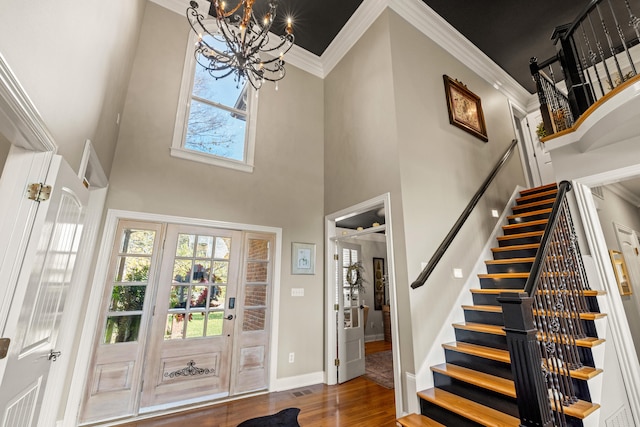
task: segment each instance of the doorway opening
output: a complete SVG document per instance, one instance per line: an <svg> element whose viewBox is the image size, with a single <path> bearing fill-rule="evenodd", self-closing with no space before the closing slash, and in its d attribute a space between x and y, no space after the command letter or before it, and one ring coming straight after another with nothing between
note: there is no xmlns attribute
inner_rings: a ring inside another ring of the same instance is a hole
<svg viewBox="0 0 640 427"><path fill-rule="evenodd" d="M385 342L385 334L390 343L397 343L398 336L394 261L390 195L388 193L326 216L326 292L326 384L335 384L365 374L365 342ZM397 415L402 412L402 387L399 345L391 345L392 373ZM363 268L364 293L355 288L353 271L359 262Z"/></svg>

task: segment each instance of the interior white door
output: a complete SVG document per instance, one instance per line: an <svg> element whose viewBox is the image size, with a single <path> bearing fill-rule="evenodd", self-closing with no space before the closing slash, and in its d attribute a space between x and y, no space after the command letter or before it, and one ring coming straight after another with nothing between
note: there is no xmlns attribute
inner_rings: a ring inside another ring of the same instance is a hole
<svg viewBox="0 0 640 427"><path fill-rule="evenodd" d="M614 223L617 239L626 264L632 289L639 289L640 283L640 249L638 246L638 240L634 230L624 225Z"/></svg>
<svg viewBox="0 0 640 427"><path fill-rule="evenodd" d="M556 181L555 174L550 154L539 138L536 131L538 124L542 122L542 116L539 110L527 116L528 127L531 138L532 146L531 152L533 156L534 160L533 164L529 163L534 171L532 172L535 177L537 169L537 171L541 181L540 185L550 184Z"/></svg>
<svg viewBox="0 0 640 427"><path fill-rule="evenodd" d="M51 364L59 357L71 357L57 352L56 343L60 318L65 306L65 298L70 286L83 229L83 222L90 193L67 163L59 156L53 156L46 183L53 187L49 200L40 203L12 301L3 336L11 338L11 345L5 362L6 366L0 387L0 409L2 413L2 426L12 426L29 427L37 424L41 402Z"/></svg>
<svg viewBox="0 0 640 427"><path fill-rule="evenodd" d="M344 242L338 242L337 284L338 306L338 321L337 325L338 333L338 382L342 383L365 374L364 326L363 322L364 308L364 302L357 290L352 287L347 279L347 272L350 266L360 261L361 251L361 246Z"/></svg>

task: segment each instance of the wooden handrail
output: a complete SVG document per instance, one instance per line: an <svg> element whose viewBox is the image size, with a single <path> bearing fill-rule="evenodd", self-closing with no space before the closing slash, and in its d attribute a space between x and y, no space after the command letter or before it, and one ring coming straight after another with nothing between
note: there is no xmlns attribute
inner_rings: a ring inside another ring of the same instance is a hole
<svg viewBox="0 0 640 427"><path fill-rule="evenodd" d="M562 181L558 186L558 190L555 201L552 208L539 248L524 289L528 296L533 296L537 289L537 285L539 278L542 273L542 264L546 258L547 253L552 240L552 232L555 228L560 218L559 214L561 210L563 202L567 192L571 190L571 184L567 181Z"/></svg>
<svg viewBox="0 0 640 427"><path fill-rule="evenodd" d="M411 288L415 289L423 285L426 281L468 218L480 199L484 194L495 177L514 151L518 141L514 139L509 146L501 158L496 164L490 173L470 201L458 219L437 249L436 251L416 280L411 284Z"/></svg>

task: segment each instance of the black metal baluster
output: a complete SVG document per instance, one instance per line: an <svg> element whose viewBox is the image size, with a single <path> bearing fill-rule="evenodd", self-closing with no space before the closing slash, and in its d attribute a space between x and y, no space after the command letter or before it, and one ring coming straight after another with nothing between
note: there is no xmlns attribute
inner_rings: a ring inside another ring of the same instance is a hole
<svg viewBox="0 0 640 427"><path fill-rule="evenodd" d="M597 57L596 53L592 49L590 41L587 35L583 24L581 23L581 27L583 34L583 36L589 52L589 58L591 66L594 70L596 77L602 95L603 97L605 93L604 88L602 84L602 80L600 77L598 69L597 69L595 61ZM594 99L598 99L595 96Z"/></svg>
<svg viewBox="0 0 640 427"><path fill-rule="evenodd" d="M635 66L631 57L630 52L627 46L626 38L623 31L622 27L620 25L610 0L607 0L612 15L616 26L617 31L623 47L625 51L630 65L632 70L632 76L637 74ZM625 76L621 73L621 83L625 81Z"/></svg>
<svg viewBox="0 0 640 427"><path fill-rule="evenodd" d="M613 88L613 81L611 77L604 53L602 46L596 34L594 26L590 14L587 16L593 34L597 49L599 55L602 63L605 70L606 76L610 87Z"/></svg>

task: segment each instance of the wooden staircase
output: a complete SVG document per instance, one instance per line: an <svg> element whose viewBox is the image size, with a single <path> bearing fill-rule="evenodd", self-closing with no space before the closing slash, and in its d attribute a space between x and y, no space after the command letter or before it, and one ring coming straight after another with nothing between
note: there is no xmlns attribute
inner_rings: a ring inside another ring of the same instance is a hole
<svg viewBox="0 0 640 427"><path fill-rule="evenodd" d="M503 226L504 236L498 237L498 246L492 249L494 259L486 261L487 274L479 274L480 288L471 290L474 305L463 306L465 322L452 325L455 332L456 342L442 344L445 355L445 363L431 367L434 383L434 388L418 392L421 414L411 414L396 421L400 426L410 426L519 426L520 422L515 389L506 338L503 328L502 308L496 299L502 292L523 290L536 255L557 191L556 184L522 191L513 208L513 215L508 216L508 225ZM597 300L598 291L585 291L590 312L580 314L580 318L589 337L577 340L578 350L583 367L569 372L579 401L564 409L569 426L583 426L582 420L600 407L592 402L587 381L603 371L594 366L591 348L605 342L597 337L594 321L603 316L599 311Z"/></svg>

